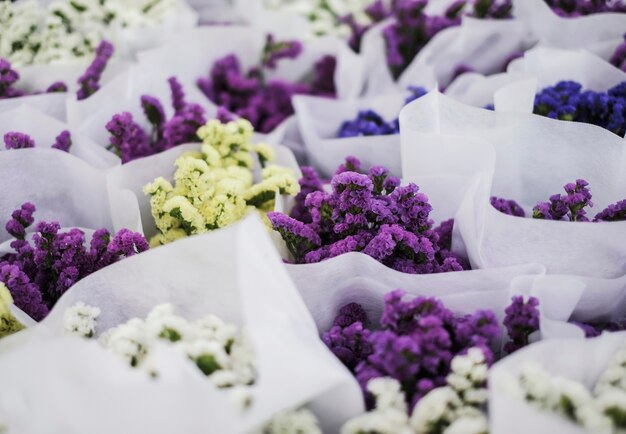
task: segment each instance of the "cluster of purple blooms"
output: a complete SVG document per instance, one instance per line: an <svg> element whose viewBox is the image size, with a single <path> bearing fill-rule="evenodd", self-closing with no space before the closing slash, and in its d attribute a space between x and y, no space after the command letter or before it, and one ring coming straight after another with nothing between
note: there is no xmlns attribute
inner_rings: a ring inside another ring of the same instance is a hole
<svg viewBox="0 0 626 434"><path fill-rule="evenodd" d="M399 119L397 118L387 123L383 117L372 109L359 111L356 118L352 120L347 120L342 123L336 137L342 138L360 136L371 136L399 134ZM408 88L410 95L406 98L405 103L406 104L426 94L426 90L422 87L416 87L412 86Z"/></svg>
<svg viewBox="0 0 626 434"><path fill-rule="evenodd" d="M467 0L459 0L453 1L442 16L430 15L424 12L429 0L397 0L391 4L391 15L395 18L394 22L383 30L387 51L387 62L394 77L397 78L406 68L423 47L438 33L447 28L459 25L461 21L461 17L467 5ZM478 18L505 19L511 16L512 0L474 0L471 15Z"/></svg>
<svg viewBox="0 0 626 434"><path fill-rule="evenodd" d="M128 112L124 112L114 115L106 125L106 129L110 134L110 144L108 148L112 150L126 163L135 159L155 154L181 144L201 141L195 132L206 123L205 111L200 105L187 102L181 85L175 77L170 77L168 81L171 92L171 102L175 113L168 121L162 105L158 98L148 95L143 95L140 99L143 112L151 127L148 132L134 120L132 114Z"/></svg>
<svg viewBox="0 0 626 434"><path fill-rule="evenodd" d="M452 226L448 221L445 226L433 229L433 220L429 218L432 208L426 195L420 192L418 186L413 183L400 187L400 180L389 174L387 169L381 166L372 167L367 173L361 173L360 161L353 157L348 157L345 164L341 165L331 180L332 192L326 192L316 171L310 167L302 167L303 177L300 181L301 190L295 199L296 203L290 216L277 212L269 212L268 216L275 230L280 233L296 263L315 263L350 252L362 252L389 267L402 272L418 274L458 271L463 269L462 261L449 251L450 246L443 243L449 241Z"/></svg>
<svg viewBox="0 0 626 434"><path fill-rule="evenodd" d="M535 96L534 113L556 119L589 123L602 127L620 136L624 136L626 132L626 81L613 87L606 92L597 92L589 90L582 91L582 87L579 83L572 81L562 81L553 86L545 88Z"/></svg>
<svg viewBox="0 0 626 434"><path fill-rule="evenodd" d="M18 132L8 132L3 137L6 150L31 148L35 148L35 142L29 135ZM56 138L51 148L60 150L68 153L72 143L70 131L64 129Z"/></svg>
<svg viewBox="0 0 626 434"><path fill-rule="evenodd" d="M0 256L0 281L4 283L12 295L16 306L38 321L42 320L64 292L77 282L88 275L121 259L147 250L150 246L141 234L123 228L114 237L105 229L96 230L87 248L84 232L76 228L65 231L60 231L61 225L57 222L48 223L40 220L35 226L31 241L27 240L27 230L34 222L35 205L25 202L21 207L13 212L4 229L15 239L9 244L15 252Z"/></svg>
<svg viewBox="0 0 626 434"><path fill-rule="evenodd" d="M616 49L609 62L626 73L626 34L624 34L624 40Z"/></svg>
<svg viewBox="0 0 626 434"><path fill-rule="evenodd" d="M565 17L574 17L598 13L611 12L626 12L626 3L620 0L616 1L598 0L544 0L558 15Z"/></svg>
<svg viewBox="0 0 626 434"><path fill-rule="evenodd" d="M399 381L411 408L432 389L445 385L451 362L454 356L465 353L469 348L476 347L481 348L489 365L494 362L494 356L491 347L502 334L495 314L489 310L479 310L472 314L457 316L436 298L418 297L403 301L404 291L396 290L384 295L384 309L380 322L381 330L368 329L368 319L366 313L358 303L351 303L341 308L330 330L323 334L322 339L329 348L354 374L365 393L367 384L372 378L391 377Z"/></svg>
<svg viewBox="0 0 626 434"><path fill-rule="evenodd" d="M114 51L113 45L106 40L102 40L95 51L96 56L82 76L78 80L79 88L77 92L77 99L80 100L86 99L100 89L100 81L103 73Z"/></svg>
<svg viewBox="0 0 626 434"><path fill-rule="evenodd" d="M588 182L582 179L578 179L575 183L569 183L564 186L565 194L555 194L549 197L549 201L538 203L533 209L533 213L532 217L538 219L575 221L586 222L590 221L587 215L586 207L592 207L593 205L591 192L588 187ZM595 215L592 222L626 221L626 200L621 200L608 206L603 210ZM525 217L525 213L522 207L513 200L509 200L496 197L491 197L491 205L503 213L514 216Z"/></svg>
<svg viewBox="0 0 626 434"><path fill-rule="evenodd" d="M113 45L103 39L96 49L96 56L92 62L78 80L79 88L77 92L77 99L81 100L85 99L94 93L99 90L101 77L114 51ZM42 92L26 92L15 87L20 77L19 72L12 68L11 64L7 59L0 58L0 99L12 98L30 95L36 95ZM54 93L67 92L68 88L66 84L60 81L55 82L46 89L45 93Z"/></svg>
<svg viewBox="0 0 626 434"><path fill-rule="evenodd" d="M233 53L215 62L208 77L202 77L197 80L198 87L210 100L234 114L250 121L256 130L262 133L267 133L271 131L294 112L291 100L294 94L309 94L332 97L336 94L334 79L336 60L334 56L324 56L316 62L311 83L292 83L277 79L266 79L266 71L275 69L280 59L296 59L303 50L300 41L277 41L269 33L259 65L244 72L237 57Z"/></svg>

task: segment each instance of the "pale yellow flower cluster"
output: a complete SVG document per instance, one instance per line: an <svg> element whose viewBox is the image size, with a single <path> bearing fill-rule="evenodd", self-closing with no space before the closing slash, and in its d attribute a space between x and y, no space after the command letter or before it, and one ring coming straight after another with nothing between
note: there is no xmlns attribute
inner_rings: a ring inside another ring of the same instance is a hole
<svg viewBox="0 0 626 434"><path fill-rule="evenodd" d="M0 282L0 338L1 338L16 332L24 328L24 327L13 315L9 306L13 304L13 299L8 289L3 282Z"/></svg>
<svg viewBox="0 0 626 434"><path fill-rule="evenodd" d="M174 185L161 176L144 187L144 193L150 195L151 210L159 233L150 240L151 247L158 246L189 235L198 234L226 226L239 220L252 210L266 212L273 209L277 194L296 195L300 185L291 169L270 164L275 158L273 149L265 144L252 145L253 127L247 120L241 119L223 124L214 118L198 130L198 136L204 141L200 152L188 152L180 156L175 163ZM262 168L260 181L255 182L254 177L255 158Z"/></svg>

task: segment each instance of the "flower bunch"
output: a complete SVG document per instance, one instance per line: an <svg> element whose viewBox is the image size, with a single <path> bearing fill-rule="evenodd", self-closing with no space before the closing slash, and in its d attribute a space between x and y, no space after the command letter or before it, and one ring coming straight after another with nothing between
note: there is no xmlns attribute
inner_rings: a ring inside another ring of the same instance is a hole
<svg viewBox="0 0 626 434"><path fill-rule="evenodd" d="M106 331L100 336L99 341L105 348L126 360L130 366L141 370L154 377L159 375L154 353L156 343L170 343L172 347L182 355L192 360L200 371L214 384L220 388L252 385L255 380L254 352L251 343L246 334L240 331L236 325L228 323L214 315L207 315L194 322L189 322L184 318L175 314L173 305L166 303L155 306L145 319L135 318Z"/></svg>
<svg viewBox="0 0 626 434"><path fill-rule="evenodd" d="M579 83L572 81L561 81L554 86L545 88L535 96L534 113L556 119L594 124L621 136L626 135L626 81L613 87L606 92L597 92L589 90L582 91L582 87Z"/></svg>
<svg viewBox="0 0 626 434"><path fill-rule="evenodd" d="M371 379L381 377L391 377L399 382L409 404L413 406L429 391L446 383L446 377L450 372L450 363L454 356L465 353L469 348L476 347L482 349L489 364L495 359L489 346L500 336L500 327L493 312L488 310L480 310L468 315L457 317L436 298L418 297L407 301L403 301L404 291L396 290L387 294L384 299L384 311L380 321L381 331L372 331L366 328L367 316L360 305L353 303L341 308L332 328L323 334L322 339L331 350L355 375L364 390Z"/></svg>
<svg viewBox="0 0 626 434"><path fill-rule="evenodd" d="M301 409L285 410L280 412L273 416L272 420L264 427L263 434L323 434L319 426L319 422L314 413L306 408L299 408Z"/></svg>
<svg viewBox="0 0 626 434"><path fill-rule="evenodd" d="M13 68L10 62L6 59L0 57L0 99L14 98L29 95L37 94L40 92L31 92L29 93L16 87L16 84L20 77L19 72ZM62 82L55 82L46 89L45 93L67 92L67 86Z"/></svg>
<svg viewBox="0 0 626 434"><path fill-rule="evenodd" d="M620 1L610 2L612 1L598 0L544 0L559 16L568 17L574 17L607 12L626 12L626 4Z"/></svg>
<svg viewBox="0 0 626 434"><path fill-rule="evenodd" d="M459 25L468 2L464 0L452 1L449 6L441 16L426 14L425 9L429 0L404 0L391 3L391 14L395 21L383 30L386 46L387 62L395 79L399 77L423 47L438 33L447 28ZM475 0L471 5L470 15L480 18L491 18L496 19L507 18L511 17L512 4L511 0Z"/></svg>
<svg viewBox="0 0 626 434"><path fill-rule="evenodd" d="M273 208L276 194L295 195L298 191L297 181L290 169L270 164L274 157L274 150L266 144L253 145L251 141L253 133L252 125L244 119L223 123L212 119L198 130L198 136L204 141L200 152L185 153L175 161L174 186L162 176L144 187L144 192L150 195L151 210L159 233L150 240L153 246L167 243L186 236L224 227L241 219L251 210L266 211ZM253 155L257 156L262 166L261 181L255 183L253 177L254 160Z"/></svg>
<svg viewBox="0 0 626 434"><path fill-rule="evenodd" d="M566 378L553 376L538 364L530 363L524 366L518 378L510 380L507 385L509 394L521 400L525 400L540 410L557 414L584 428L590 432L611 434L622 432L626 426L626 350L620 349L611 359L608 365L599 378L592 392L584 384Z"/></svg>
<svg viewBox="0 0 626 434"><path fill-rule="evenodd" d="M57 222L39 222L34 226L35 232L27 238L27 230L34 222L35 205L25 202L21 207L13 212L5 227L6 231L15 239L9 244L14 252L0 256L0 281L6 285L15 301L15 305L36 320L41 320L47 315L49 310L67 289L86 276L123 258L128 257L148 249L148 244L141 234L122 229L113 238L107 229L99 229L93 234L89 247L86 246L85 233L76 228L61 232L61 225Z"/></svg>
<svg viewBox="0 0 626 434"><path fill-rule="evenodd" d="M370 109L359 111L356 118L352 120L347 120L342 123L336 137L344 138L347 137L399 134L399 119L396 117L393 121L387 122L375 111ZM419 98L427 93L423 87L414 87L412 86L408 88L410 94L405 100L405 104Z"/></svg>
<svg viewBox="0 0 626 434"><path fill-rule="evenodd" d="M533 209L532 217L537 219L577 221L588 222L587 212L585 208L593 206L592 197L591 193L588 187L588 182L582 179L578 179L575 183L569 183L564 186L565 195L557 194L550 196L549 201L538 203ZM621 200L617 202L609 205L604 209L595 215L592 222L626 221L626 200ZM495 197L491 197L491 204L499 211L512 216L524 217L525 213L522 207L515 201Z"/></svg>
<svg viewBox="0 0 626 434"><path fill-rule="evenodd" d="M145 129L133 119L132 113L124 112L114 115L106 125L106 129L110 134L110 144L108 149L112 150L126 163L135 159L155 154L181 144L198 142L197 130L206 123L205 112L200 104L190 103L185 100L185 95L182 87L175 77L170 77L168 81L171 93L171 102L174 109L174 115L168 120L162 105L158 99L149 95L144 95L140 97L141 104L145 117L150 125L150 129Z"/></svg>
<svg viewBox="0 0 626 434"><path fill-rule="evenodd" d="M4 283L0 281L0 339L23 329L24 327L15 317L11 312L10 307L13 303L13 299L9 291Z"/></svg>
<svg viewBox="0 0 626 434"><path fill-rule="evenodd" d="M7 132L3 137L6 150L33 148L35 147L35 142L29 135L17 132ZM55 138L55 142L52 144L51 148L63 151L68 153L72 143L71 135L68 130L64 130Z"/></svg>
<svg viewBox="0 0 626 434"><path fill-rule="evenodd" d="M373 22L373 18L369 12L371 6L372 0L352 0L337 2L330 2L323 0L265 0L265 4L269 9L284 10L293 12L307 19L310 24L310 31L309 38L327 35L335 35L342 38L350 37L354 26L365 28ZM374 3L381 2L379 0Z"/></svg>
<svg viewBox="0 0 626 434"><path fill-rule="evenodd" d="M509 340L505 345L504 350L509 354L529 344L529 338L531 334L539 330L539 300L535 297L528 297L526 301L522 295L512 297L512 302L505 310L505 318L502 322L507 329Z"/></svg>
<svg viewBox="0 0 626 434"><path fill-rule="evenodd" d="M0 1L0 28L4 29L0 37L0 57L8 59L17 66L36 64L62 63L86 57L93 53L102 39L111 33L113 28L122 28L129 29L153 26L161 22L169 15L181 7L180 0L134 0L130 2L122 0L92 0L54 1L44 5L35 0L28 0L21 2Z"/></svg>
<svg viewBox="0 0 626 434"><path fill-rule="evenodd" d="M77 92L77 100L82 100L87 98L98 90L99 90L101 77L114 51L114 46L105 40L102 40L95 51L96 56L83 74L79 77L78 82L79 88ZM20 76L18 72L12 68L11 64L8 60L0 58L0 99L40 94L42 92L27 92L14 87ZM56 93L67 92L67 87L65 83L58 81L55 82L46 89L45 93Z"/></svg>
<svg viewBox="0 0 626 434"><path fill-rule="evenodd" d="M429 217L432 208L426 195L420 192L417 185L400 186L399 179L389 174L387 169L381 166L372 167L367 174L360 173L360 163L355 157L348 157L346 164L341 166L331 181L332 192L324 191L318 175L312 168L303 168L304 177L300 180L301 192L296 198L296 203L291 215L274 212L267 214L274 228L280 233L296 263L314 263L350 252L361 252L396 270L409 273L420 274L463 270L462 262L439 245L439 231L433 229L433 222Z"/></svg>
<svg viewBox="0 0 626 434"><path fill-rule="evenodd" d="M202 77L197 80L198 87L213 102L233 113L250 121L256 130L262 133L270 132L285 119L294 113L291 101L292 96L298 94L311 94L329 96L335 95L334 74L336 66L335 56L323 56L314 66L313 77L310 83L292 83L277 79L266 80L266 71L275 69L279 59L295 59L301 54L302 46L299 41L276 41L272 34L268 34L265 45L259 64L244 72L237 57L233 53L215 62L211 69L209 77Z"/></svg>
<svg viewBox="0 0 626 434"><path fill-rule="evenodd" d="M350 420L342 428L341 434L400 434L449 434L462 432L466 434L484 434L488 432L485 411L487 396L486 384L488 367L482 349L470 348L465 355L457 355L451 360L451 372L446 378L446 385L431 390L415 405L410 416L407 411L407 405L402 386L397 380L387 377L373 378L367 385L368 392L375 397L375 406L373 410Z"/></svg>

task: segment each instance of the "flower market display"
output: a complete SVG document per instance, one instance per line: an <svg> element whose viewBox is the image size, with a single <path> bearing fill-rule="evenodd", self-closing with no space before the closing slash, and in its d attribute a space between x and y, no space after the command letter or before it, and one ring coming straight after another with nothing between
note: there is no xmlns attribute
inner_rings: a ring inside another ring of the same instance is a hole
<svg viewBox="0 0 626 434"><path fill-rule="evenodd" d="M0 170L4 183L0 200L0 434L220 433L231 434L618 434L626 432L626 0L605 0L0 0Z"/></svg>

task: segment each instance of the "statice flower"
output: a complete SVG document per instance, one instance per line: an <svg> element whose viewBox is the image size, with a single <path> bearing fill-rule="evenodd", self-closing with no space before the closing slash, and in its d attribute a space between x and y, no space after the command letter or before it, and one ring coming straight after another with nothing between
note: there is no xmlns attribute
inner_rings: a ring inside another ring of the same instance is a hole
<svg viewBox="0 0 626 434"><path fill-rule="evenodd" d="M501 19L512 18L512 14L511 14L513 7L512 0L474 0L472 16L479 18Z"/></svg>
<svg viewBox="0 0 626 434"><path fill-rule="evenodd" d="M258 65L252 67L247 71L243 71L238 58L233 53L216 61L210 71L209 77L202 77L197 80L197 85L204 94L216 104L234 114L250 121L255 129L262 133L268 133L294 112L291 102L292 96L298 94L311 94L331 96L335 95L334 76L337 61L331 56L325 56L316 63L310 84L302 83L292 83L276 79L266 79L267 69L275 69L279 60L297 58L301 52L302 47L299 41L277 41L271 33L267 38L264 50Z"/></svg>
<svg viewBox="0 0 626 434"><path fill-rule="evenodd" d="M539 300L535 297L530 297L525 301L523 296L519 295L512 297L512 303L505 310L506 315L503 323L507 330L509 339L504 348L507 353L511 353L529 344L529 336L533 333L539 330Z"/></svg>
<svg viewBox="0 0 626 434"><path fill-rule="evenodd" d="M525 213L522 207L518 203L513 200L509 200L492 196L490 200L491 205L499 211L503 213L508 215L521 217L525 217Z"/></svg>
<svg viewBox="0 0 626 434"><path fill-rule="evenodd" d="M611 131L620 136L626 135L626 83L620 83L606 92L584 91L579 83L572 81L561 81L554 86L545 88L535 96L534 113L556 119L588 123L596 125Z"/></svg>
<svg viewBox="0 0 626 434"><path fill-rule="evenodd" d="M121 259L148 250L148 244L142 235L123 229L112 237L106 229L99 229L94 235L88 250L84 233L76 228L63 232L59 223L40 221L35 225L31 240L27 239L27 230L34 222L35 205L26 203L13 212L4 229L15 239L9 244L14 251L0 256L0 282L4 282L11 293L16 305L35 320L42 320L59 298L74 284L88 275Z"/></svg>
<svg viewBox="0 0 626 434"><path fill-rule="evenodd" d="M256 375L254 363L254 352L249 338L233 324L227 323L215 315L207 315L194 322L189 322L184 318L175 314L173 304L161 304L154 307L145 319L133 318L103 333L99 338L100 343L107 349L127 361L130 366L141 370L154 377L160 375L154 357L154 346L158 343L171 345L180 355L193 361L196 366L212 383L221 388L250 385L254 383Z"/></svg>
<svg viewBox="0 0 626 434"><path fill-rule="evenodd" d="M593 220L595 222L606 221L604 222L613 221L622 221L626 220L626 199L616 202L618 203L608 205L607 207L596 215Z"/></svg>
<svg viewBox="0 0 626 434"><path fill-rule="evenodd" d="M15 83L19 80L20 76L16 70L12 68L11 63L6 59L0 58L0 99L22 96L24 93L14 87Z"/></svg>
<svg viewBox="0 0 626 434"><path fill-rule="evenodd" d="M264 427L263 434L322 434L322 431L319 426L319 422L313 412L305 408L300 409L286 410L282 411L275 415L269 423Z"/></svg>
<svg viewBox="0 0 626 434"><path fill-rule="evenodd" d="M175 113L168 121L161 103L156 97L148 95L142 95L140 101L145 117L151 128L147 130L137 123L130 112L124 112L114 115L105 127L110 134L110 144L108 148L116 153L124 163L143 157L153 155L181 144L197 142L201 140L197 135L197 130L206 123L205 112L200 105L187 102L181 85L175 77L170 77L168 81L171 92L171 100Z"/></svg>
<svg viewBox="0 0 626 434"><path fill-rule="evenodd" d="M567 217L568 221L588 221L584 207L593 206L591 193L587 187L588 183L585 180L579 179L574 183L569 183L564 186L567 195L560 195L556 194L551 196L549 202L542 202L536 205L533 209L533 218L552 220L562 220Z"/></svg>
<svg viewBox="0 0 626 434"><path fill-rule="evenodd" d="M365 433L382 434L433 434L446 433L487 434L486 404L487 398L486 380L488 367L481 349L471 347L466 354L454 356L451 363L451 371L446 380L446 385L431 390L413 407L407 406L405 392L401 383L391 377L380 377L371 379L367 386L367 391L374 398L375 404L373 409L348 421L342 428L341 434L361 434ZM412 408L412 416L407 410Z"/></svg>
<svg viewBox="0 0 626 434"><path fill-rule="evenodd" d="M544 0L559 16L566 17L574 17L607 12L626 12L626 4L621 1L589 0Z"/></svg>
<svg viewBox="0 0 626 434"><path fill-rule="evenodd" d="M203 141L201 152L183 154L175 162L174 184L161 177L144 187L144 193L151 196L150 202L152 213L158 232L150 241L153 246L164 244L186 236L205 232L227 226L241 219L253 209L266 212L274 208L276 193L294 195L300 190L295 177L290 169L272 164L273 152L267 145L252 145L253 130L252 125L244 119L223 123L217 120L210 120L196 132ZM293 230L299 234L290 242L297 255L299 250L298 242L319 243L315 231L304 229L301 233L294 226ZM259 181L255 182L254 162L256 156L262 165ZM285 228L291 228L287 222Z"/></svg>
<svg viewBox="0 0 626 434"><path fill-rule="evenodd" d="M8 150L34 148L35 144L34 140L29 135L18 132L9 132L4 135L5 148ZM52 144L51 148L67 152L68 153L72 143L71 135L68 130L64 130L55 138L55 142Z"/></svg>
<svg viewBox="0 0 626 434"><path fill-rule="evenodd" d="M19 149L34 148L35 144L34 141L29 135L17 132L9 132L4 135L4 140L5 146L7 150L15 149Z"/></svg>
<svg viewBox="0 0 626 434"><path fill-rule="evenodd" d="M13 303L13 299L10 292L4 283L0 282L0 339L23 329L24 327L15 317L11 312L10 307Z"/></svg>
<svg viewBox="0 0 626 434"><path fill-rule="evenodd" d="M446 377L450 372L450 363L456 355L465 353L470 348L480 348L483 361L493 362L493 355L490 346L500 334L500 328L493 312L480 311L464 316L456 316L436 298L419 297L403 301L404 291L397 290L386 294L384 311L379 323L383 330L371 331L364 327L366 317L361 307L353 303L341 308L333 326L322 338L332 352L353 372L364 390L373 378L390 377L400 382L408 404L412 406L431 390L446 384Z"/></svg>
<svg viewBox="0 0 626 434"><path fill-rule="evenodd" d="M82 302L79 302L65 310L64 317L64 323L65 331L69 334L89 338L93 337L95 335L97 320L101 312L99 308L88 305Z"/></svg>
<svg viewBox="0 0 626 434"><path fill-rule="evenodd" d="M114 49L112 44L105 40L102 40L96 49L95 54L96 56L83 75L78 80L79 88L77 92L77 99L82 100L87 98L94 93L100 88L100 79L109 61L113 54Z"/></svg>
<svg viewBox="0 0 626 434"><path fill-rule="evenodd" d="M616 49L609 61L612 64L626 73L626 33L624 36L624 41Z"/></svg>
<svg viewBox="0 0 626 434"><path fill-rule="evenodd" d="M302 183L307 186L307 194L298 195L291 218L279 212L267 214L274 227L283 237L296 263L313 263L351 252L361 252L396 270L414 274L420 274L463 270L460 260L439 245L439 232L433 229L433 222L429 217L432 208L426 195L414 184L401 187L399 179L390 175L387 169L381 166L374 166L366 173L357 173L362 168L357 158L350 157L340 166L331 180L332 192L324 191L318 177L311 168L304 168L305 179Z"/></svg>

